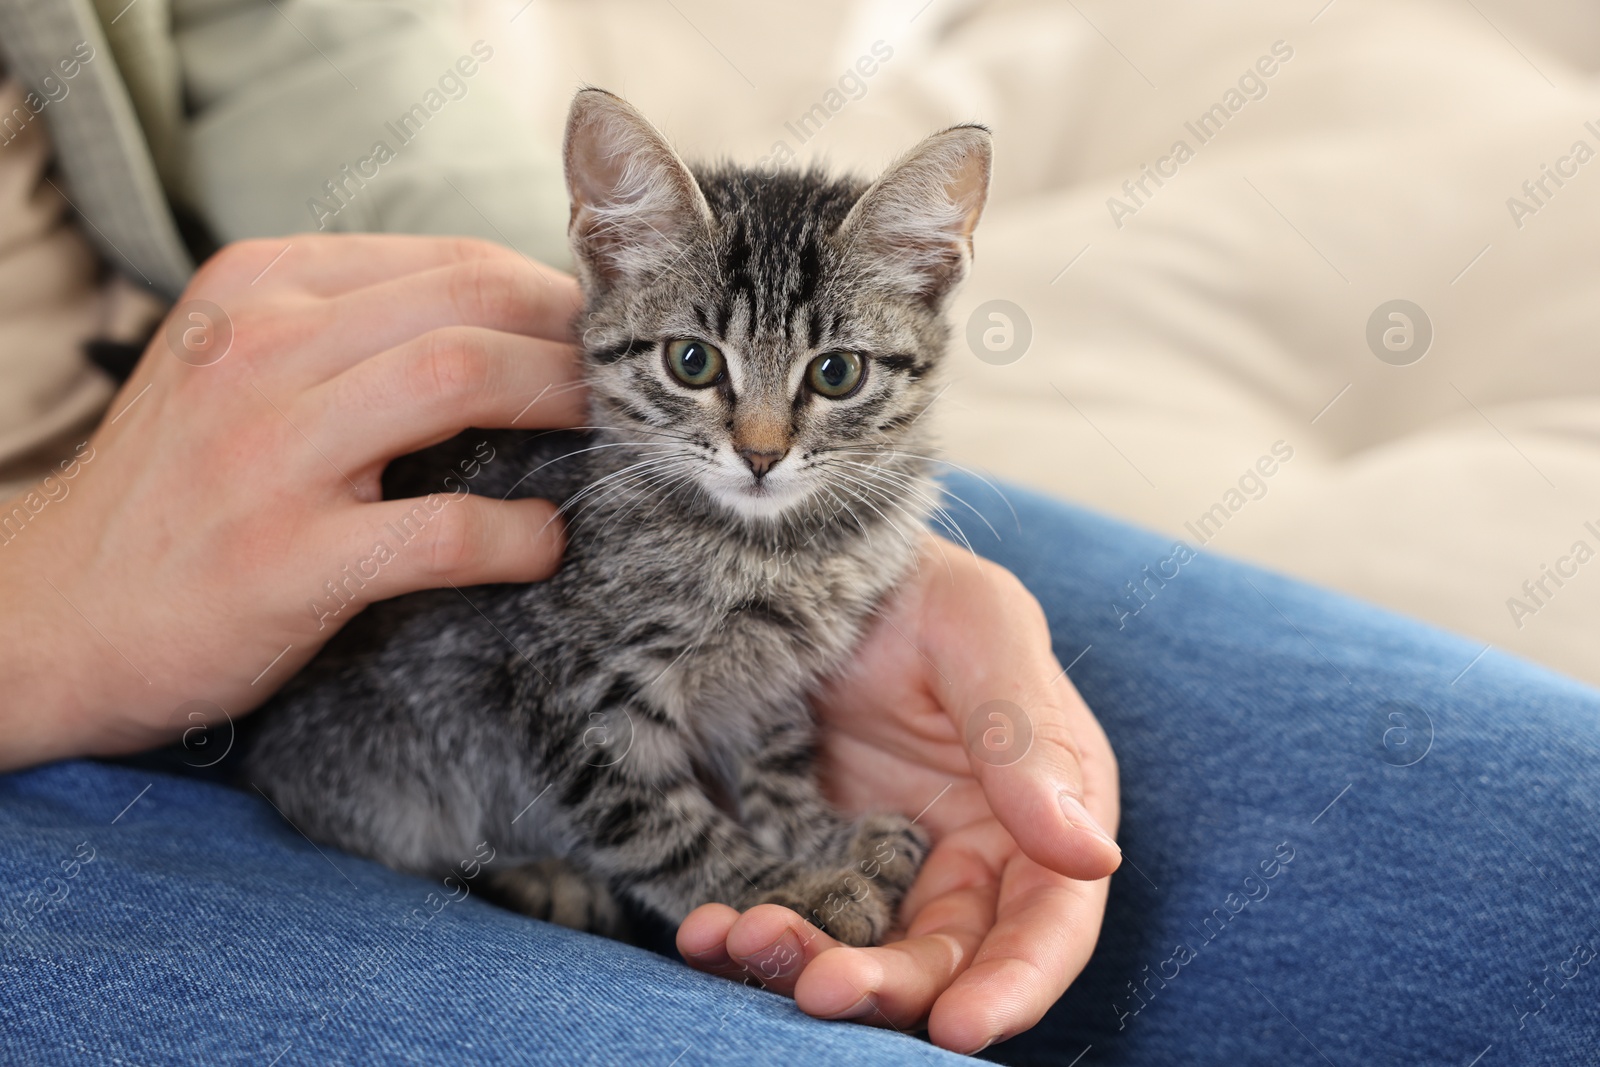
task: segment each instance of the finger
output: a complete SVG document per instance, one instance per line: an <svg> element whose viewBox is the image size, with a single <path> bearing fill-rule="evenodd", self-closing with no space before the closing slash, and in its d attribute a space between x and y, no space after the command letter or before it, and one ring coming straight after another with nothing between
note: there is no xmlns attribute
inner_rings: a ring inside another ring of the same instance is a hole
<svg viewBox="0 0 1600 1067"><path fill-rule="evenodd" d="M818 957L840 946L840 942L811 924L791 909L773 904L755 906L739 917L729 930L725 943L729 958L769 991L786 996L793 996L796 980Z"/></svg>
<svg viewBox="0 0 1600 1067"><path fill-rule="evenodd" d="M732 959L727 950L726 941L728 934L740 917L738 910L721 903L708 903L692 911L679 926L675 940L677 950L692 968L732 979L743 979L747 974L743 965Z"/></svg>
<svg viewBox="0 0 1600 1067"><path fill-rule="evenodd" d="M356 365L308 392L302 403L320 413L316 437L341 464L356 467L385 461L447 439L468 427L546 428L577 425L584 421L587 401L578 351L565 344L472 326L452 326L430 331Z"/></svg>
<svg viewBox="0 0 1600 1067"><path fill-rule="evenodd" d="M967 742L971 766L994 813L1026 854L1047 868L1075 878L1094 880L1106 876L1120 864L1120 851L1106 825L1116 825L1116 770L1103 734L1065 678L1049 647L1048 630L1037 603L1008 572L987 563L953 568L949 578L936 584L922 637L933 661L945 664L940 680L946 683L946 705ZM1033 640L972 641L972 634L1017 634L1019 630L1037 635ZM998 730L1003 746L989 748L990 729ZM1093 757L1086 755L1085 740L1092 744Z"/></svg>
<svg viewBox="0 0 1600 1067"><path fill-rule="evenodd" d="M770 992L794 997L801 1008L817 1018L860 1021L900 1029L920 1021L980 940L993 914L993 892L986 903L968 904L951 896L932 908L924 935L882 948L863 949L844 946L788 909L764 904L743 915L720 904L699 908L680 927L677 941L680 952L694 968L732 979L753 981ZM970 890L966 896L983 897L983 890Z"/></svg>
<svg viewBox="0 0 1600 1067"><path fill-rule="evenodd" d="M345 360L340 370L365 357L400 344L420 334L451 325L475 326L569 343L575 340L570 329L582 302L576 281L523 259L473 259L392 278L339 296L316 343L325 360Z"/></svg>
<svg viewBox="0 0 1600 1067"><path fill-rule="evenodd" d="M1089 806L1104 799L1103 792L1091 789L1083 769L1084 760L1073 730L1058 704L1042 701L1025 710L1031 721L1032 738L1029 750L1015 764L999 766L974 758L974 771L996 817L1028 856L1049 869L1073 878L1091 880L1106 877L1121 864L1121 849Z"/></svg>
<svg viewBox="0 0 1600 1067"><path fill-rule="evenodd" d="M842 947L822 954L800 972L793 995L798 1006L809 1014L824 1019L852 1019L873 1025L903 1029L917 1025L955 978L965 969L993 920L996 892L993 883L949 892L931 901L917 917L905 940L871 948Z"/></svg>
<svg viewBox="0 0 1600 1067"><path fill-rule="evenodd" d="M1034 1026L1047 1012L1087 963L1099 935L1109 879L1092 882L1068 880L1019 855L1007 866L996 923L983 940L970 964L935 1001L928 1020L929 1037L939 1046L969 1054Z"/></svg>
<svg viewBox="0 0 1600 1067"><path fill-rule="evenodd" d="M289 285L319 296L331 297L405 275L475 260L521 259L520 254L501 245L477 238L381 234L340 234L302 233L278 238L263 238L234 243L219 251L202 269L229 287L278 288Z"/></svg>
<svg viewBox="0 0 1600 1067"><path fill-rule="evenodd" d="M827 954L804 971L795 993L797 1004L808 1013L826 1018L855 1018L881 1026L910 1027L925 1018L938 997L971 961L974 952L994 923L1001 874L1008 858L1016 855L1016 844L993 819L983 819L944 836L929 855L900 909L912 917L905 940L870 949L845 949Z"/></svg>
<svg viewBox="0 0 1600 1067"><path fill-rule="evenodd" d="M553 504L542 499L495 500L463 492L362 504L355 512L362 519L360 532L343 534L349 561L324 584L340 603L350 597L362 604L422 589L485 584L536 581L549 577L557 567L564 544L562 527Z"/></svg>

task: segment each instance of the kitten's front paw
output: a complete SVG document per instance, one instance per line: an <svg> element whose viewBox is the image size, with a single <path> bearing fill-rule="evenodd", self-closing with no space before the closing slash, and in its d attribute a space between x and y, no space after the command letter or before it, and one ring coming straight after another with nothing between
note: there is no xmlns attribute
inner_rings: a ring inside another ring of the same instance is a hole
<svg viewBox="0 0 1600 1067"><path fill-rule="evenodd" d="M789 908L842 943L854 946L867 946L879 943L893 923L895 903L882 891L873 887L860 873L852 869L816 872L797 877L761 897L754 903L770 903Z"/></svg>
<svg viewBox="0 0 1600 1067"><path fill-rule="evenodd" d="M790 908L840 942L854 946L878 945L893 925L898 905L913 881L928 851L927 834L901 815L867 815L855 825L845 848L846 868L805 873L762 896L756 903L773 903Z"/></svg>
<svg viewBox="0 0 1600 1067"><path fill-rule="evenodd" d="M627 933L626 918L616 899L607 886L561 859L548 859L520 865L490 874L485 893L501 905L538 919L611 938L624 938Z"/></svg>
<svg viewBox="0 0 1600 1067"><path fill-rule="evenodd" d="M929 851L929 835L906 816L890 813L879 813L862 817L855 825L848 847L848 854L858 870L893 894L896 904L912 884Z"/></svg>

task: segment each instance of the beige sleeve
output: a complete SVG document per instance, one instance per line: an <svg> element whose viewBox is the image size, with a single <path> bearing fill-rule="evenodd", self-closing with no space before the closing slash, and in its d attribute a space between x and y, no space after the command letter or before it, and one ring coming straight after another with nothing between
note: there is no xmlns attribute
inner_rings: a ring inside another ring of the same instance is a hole
<svg viewBox="0 0 1600 1067"><path fill-rule="evenodd" d="M45 127L50 107L9 77L0 86L0 205L0 500L47 473L48 468L94 428L114 391L113 382L84 357L83 343L95 337L128 340L138 337L161 311L158 301L102 270L95 254L76 228L68 207L49 173L52 151Z"/></svg>

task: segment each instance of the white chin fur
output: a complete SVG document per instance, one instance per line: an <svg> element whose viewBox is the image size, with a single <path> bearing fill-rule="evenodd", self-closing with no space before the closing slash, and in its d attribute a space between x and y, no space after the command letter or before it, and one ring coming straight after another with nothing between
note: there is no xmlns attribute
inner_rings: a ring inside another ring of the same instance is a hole
<svg viewBox="0 0 1600 1067"><path fill-rule="evenodd" d="M807 490L789 480L774 481L770 478L758 483L752 476L730 478L725 475L714 478L705 486L711 496L726 508L740 517L750 520L775 520L810 494Z"/></svg>

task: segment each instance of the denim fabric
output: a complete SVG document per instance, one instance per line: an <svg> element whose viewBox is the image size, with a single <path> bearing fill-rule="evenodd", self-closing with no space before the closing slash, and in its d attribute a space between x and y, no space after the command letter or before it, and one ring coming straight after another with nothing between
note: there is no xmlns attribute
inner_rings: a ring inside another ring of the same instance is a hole
<svg viewBox="0 0 1600 1067"><path fill-rule="evenodd" d="M977 548L1016 571L1045 604L1061 660L1108 730L1123 771L1125 867L1114 877L1106 927L1091 966L1041 1026L984 1054L996 1061L1035 1064L1592 1064L1600 1061L1600 896L1588 876L1600 849L1600 693L1469 642L1201 551L1190 559L1165 539L1014 489L1006 502L974 480L952 479L951 490L984 514L961 523ZM0 778L0 1063L298 1063L410 1062L702 1064L958 1062L909 1036L804 1018L783 998L698 975L670 959L506 914L450 889L309 844L256 794L131 766L72 761Z"/></svg>
<svg viewBox="0 0 1600 1067"><path fill-rule="evenodd" d="M204 782L88 762L60 764L0 779L0 877L5 909L0 938L0 1063L328 1065L332 1063L753 1064L795 1054L862 1064L934 1064L960 1061L909 1036L815 1022L776 995L699 974L653 953L524 919L448 889L306 841L259 796Z"/></svg>

